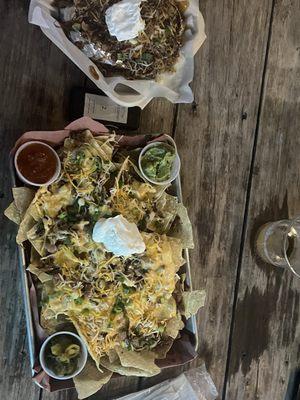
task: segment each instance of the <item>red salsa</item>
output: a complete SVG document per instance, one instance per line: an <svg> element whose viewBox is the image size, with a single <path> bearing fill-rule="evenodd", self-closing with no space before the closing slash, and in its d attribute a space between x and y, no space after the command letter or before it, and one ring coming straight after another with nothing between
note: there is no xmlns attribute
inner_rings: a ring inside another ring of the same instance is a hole
<svg viewBox="0 0 300 400"><path fill-rule="evenodd" d="M38 184L43 184L48 182L54 175L56 171L57 167L57 160L55 154L46 146L40 143L32 143L25 147L20 152L17 157L16 161L20 172L25 178L31 182Z"/></svg>

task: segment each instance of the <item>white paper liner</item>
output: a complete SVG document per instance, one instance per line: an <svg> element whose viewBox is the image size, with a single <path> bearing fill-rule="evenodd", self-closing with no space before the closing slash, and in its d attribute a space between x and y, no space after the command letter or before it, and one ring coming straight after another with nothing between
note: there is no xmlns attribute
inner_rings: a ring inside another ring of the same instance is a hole
<svg viewBox="0 0 300 400"><path fill-rule="evenodd" d="M180 57L175 67L176 73L166 73L160 76L159 81L149 80L129 80L121 76L105 77L91 60L68 39L59 24L51 14L55 13L55 8L51 6L52 0L31 0L30 5L28 19L30 23L38 25L46 36L78 66L95 84L100 89L116 103L126 107L131 107L138 106L143 109L153 98L158 97L166 98L173 103L191 103L194 98L192 91L189 85L193 79L194 69L194 56L206 38L203 17L199 10L199 0L191 0L188 8L185 13L186 22L185 43L181 50ZM90 71L92 66L99 76L98 80ZM122 88L116 88L117 84L122 84Z"/></svg>

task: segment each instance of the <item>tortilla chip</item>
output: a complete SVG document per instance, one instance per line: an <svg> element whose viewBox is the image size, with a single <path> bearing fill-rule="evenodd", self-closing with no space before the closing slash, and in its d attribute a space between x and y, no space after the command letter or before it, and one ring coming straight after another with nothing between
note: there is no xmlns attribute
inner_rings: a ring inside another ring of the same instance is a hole
<svg viewBox="0 0 300 400"><path fill-rule="evenodd" d="M174 339L170 337L166 337L153 349L154 353L155 351L156 359L165 359L174 342Z"/></svg>
<svg viewBox="0 0 300 400"><path fill-rule="evenodd" d="M177 307L175 299L172 296L170 299L162 301L160 304L156 304L155 308L153 311L153 316L154 316L159 320L166 320L176 314Z"/></svg>
<svg viewBox="0 0 300 400"><path fill-rule="evenodd" d="M182 295L183 311L182 313L186 318L190 318L191 316L196 314L200 307L203 307L205 303L206 294L205 290L193 290L195 291L183 292Z"/></svg>
<svg viewBox="0 0 300 400"><path fill-rule="evenodd" d="M39 280L43 283L44 283L52 281L53 277L53 276L45 272L40 266L41 257L40 255L32 245L31 247L30 264L27 270L38 277Z"/></svg>
<svg viewBox="0 0 300 400"><path fill-rule="evenodd" d="M53 253L53 259L57 265L62 265L66 264L70 267L72 268L76 268L80 263L80 259L75 256L73 252L74 250L71 248L66 247L68 246L61 246L59 250L57 252Z"/></svg>
<svg viewBox="0 0 300 400"><path fill-rule="evenodd" d="M42 219L41 218L41 217L39 209L35 203L32 203L29 208L30 215L31 215L36 222L37 222Z"/></svg>
<svg viewBox="0 0 300 400"><path fill-rule="evenodd" d="M34 226L36 222L30 213L30 206L25 213L25 214L20 224L16 239L17 243L20 244L27 240L28 239L27 234L33 227Z"/></svg>
<svg viewBox="0 0 300 400"><path fill-rule="evenodd" d="M55 218L59 212L62 208L72 204L74 200L72 194L72 184L67 183L62 186L58 188L55 194L51 193L45 186L39 190L40 196L40 200L43 204L43 208L46 214L47 215L52 218Z"/></svg>
<svg viewBox="0 0 300 400"><path fill-rule="evenodd" d="M102 368L104 367L112 372L117 373L121 375L128 376L136 376L145 377L145 372L134 368L127 368L122 366L119 361L111 362L110 362L108 357L102 357L100 360L101 369Z"/></svg>
<svg viewBox="0 0 300 400"><path fill-rule="evenodd" d="M30 205L34 197L35 193L35 191L26 187L16 187L12 189L13 196L16 207L18 209L22 216L23 216Z"/></svg>
<svg viewBox="0 0 300 400"><path fill-rule="evenodd" d="M192 225L190 221L186 207L181 203L178 203L177 212L177 218L174 224L171 229L171 234L172 236L180 239L182 243L183 248L193 249L194 247L193 234Z"/></svg>
<svg viewBox="0 0 300 400"><path fill-rule="evenodd" d="M101 371L100 367L99 369L99 364L100 362L98 354L94 351L93 350L87 338L84 334L82 328L81 330L81 325L77 319L73 315L69 315L69 318L72 323L76 329L78 333L78 334L82 339L86 345L87 348L90 355L94 361L99 370ZM109 361L108 359L108 363L109 365ZM105 364L104 367L106 367Z"/></svg>
<svg viewBox="0 0 300 400"><path fill-rule="evenodd" d="M175 265L178 270L185 262L185 260L182 256L182 253L183 249L181 241L179 239L171 237L168 237L168 241L170 245L170 251L171 249L170 256L171 254L173 264Z"/></svg>
<svg viewBox="0 0 300 400"><path fill-rule="evenodd" d="M122 366L125 367L133 367L144 371L151 376L158 374L160 372L160 368L156 366L154 362L155 358L155 353L148 351L137 352L124 349L120 347L116 347L116 351L118 355Z"/></svg>
<svg viewBox="0 0 300 400"><path fill-rule="evenodd" d="M21 216L20 212L17 208L14 202L12 202L9 206L4 212L4 215L9 219L18 225L21 223Z"/></svg>
<svg viewBox="0 0 300 400"><path fill-rule="evenodd" d="M167 335L174 339L176 339L180 330L184 328L184 324L183 322L180 314L177 314L177 316L170 319L167 323L165 333Z"/></svg>
<svg viewBox="0 0 300 400"><path fill-rule="evenodd" d="M41 299L42 307L40 315L41 326L49 333L53 333L56 331L65 330L69 330L70 327L74 328L72 324L66 314L64 314L65 310L64 304L60 301L57 301L54 284L53 281L48 281L42 284L41 295Z"/></svg>
<svg viewBox="0 0 300 400"><path fill-rule="evenodd" d="M40 269L35 265L34 264L30 264L26 271L28 271L33 274L36 275L39 280L43 283L47 282L52 280L53 277L50 275L46 273Z"/></svg>
<svg viewBox="0 0 300 400"><path fill-rule="evenodd" d="M91 358L88 358L87 362L84 368L80 374L73 378L74 383L78 394L78 399L83 399L88 397L92 395L102 388L102 386L108 382L112 376L113 372L103 368L103 372L100 372L95 363Z"/></svg>
<svg viewBox="0 0 300 400"><path fill-rule="evenodd" d="M164 192L155 203L156 207L156 212L153 216L147 223L147 228L152 231L159 233L159 234L168 233L172 224L174 221L177 214L178 201L176 197L170 195Z"/></svg>
<svg viewBox="0 0 300 400"><path fill-rule="evenodd" d="M110 349L108 352L108 357L110 362L112 363L118 360L119 359L118 356L117 352L113 349Z"/></svg>
<svg viewBox="0 0 300 400"><path fill-rule="evenodd" d="M44 237L41 237L37 236L36 231L39 225L40 224L35 224L27 233L27 238L38 253L42 256L46 255L45 254L45 248L44 244L45 242Z"/></svg>
<svg viewBox="0 0 300 400"><path fill-rule="evenodd" d="M121 365L119 360L112 363L110 362L108 357L102 357L100 360L100 364L101 366L106 368L111 371L117 373L121 375L128 376L149 377L156 375L161 372L160 370L157 366L158 372L152 373L136 368L132 367L125 367Z"/></svg>
<svg viewBox="0 0 300 400"><path fill-rule="evenodd" d="M100 136L96 137L93 137L93 138L90 142L92 146L96 149L98 153L103 159L110 160L112 159L113 149L113 147L110 142L111 142L111 137L109 136Z"/></svg>
<svg viewBox="0 0 300 400"><path fill-rule="evenodd" d="M40 324L45 330L48 334L52 334L58 331L65 331L71 329L70 323L66 315L61 314L56 317L54 316L51 318L45 318L45 315L42 310L40 317Z"/></svg>
<svg viewBox="0 0 300 400"><path fill-rule="evenodd" d="M31 247L30 256L30 262L33 264L37 265L40 261L40 256L38 252L36 251L34 247Z"/></svg>

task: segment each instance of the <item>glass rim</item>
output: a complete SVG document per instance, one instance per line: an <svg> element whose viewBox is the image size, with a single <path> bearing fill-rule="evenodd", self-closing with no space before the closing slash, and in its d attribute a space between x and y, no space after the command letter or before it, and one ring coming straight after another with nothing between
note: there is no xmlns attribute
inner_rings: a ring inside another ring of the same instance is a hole
<svg viewBox="0 0 300 400"><path fill-rule="evenodd" d="M284 236L284 247L283 249L284 253L284 257L288 267L293 274L300 279L300 274L296 272L289 259L287 254L288 244L287 244L290 231L290 230L296 222L300 224L300 216L297 216L289 220L290 222L288 226L288 229L286 229L286 232Z"/></svg>

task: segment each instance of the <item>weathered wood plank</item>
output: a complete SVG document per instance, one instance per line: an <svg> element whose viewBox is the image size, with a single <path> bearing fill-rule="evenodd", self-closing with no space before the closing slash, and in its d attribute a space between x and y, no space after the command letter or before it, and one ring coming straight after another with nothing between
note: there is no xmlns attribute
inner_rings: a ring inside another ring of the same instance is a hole
<svg viewBox="0 0 300 400"><path fill-rule="evenodd" d="M220 393L222 392L226 360L231 317L231 310L246 197L246 192L257 114L271 6L271 0L260 1L250 1L222 1L213 5L208 1L200 1L206 23L207 39L196 58L195 76L193 86L195 97L195 105L180 105L175 135L182 161L182 179L184 200L189 210L194 228L196 248L191 253L192 274L195 288L205 287L207 291L206 307L199 312L200 349L199 356L204 359ZM168 373L176 375L181 371L176 369Z"/></svg>
<svg viewBox="0 0 300 400"><path fill-rule="evenodd" d="M244 252L242 260L240 282L235 315L229 373L229 380L226 399L283 399L285 394L290 374L295 367L299 367L299 342L300 330L299 307L299 281L288 272L268 265L259 260L255 252L255 236L258 229L264 223L292 216L295 210L299 210L300 186L299 156L300 152L300 122L299 118L300 110L300 3L296 1L283 0L275 2L274 12L266 74L266 80L259 126L257 146L249 209L249 218L247 227Z"/></svg>
<svg viewBox="0 0 300 400"><path fill-rule="evenodd" d="M39 389L31 381L31 371L29 363L29 357L27 349L27 340L23 309L23 303L21 295L20 276L17 266L17 258L15 240L15 229L9 226L12 223L5 221L0 217L2 233L0 238L1 258L0 297L1 317L2 321L1 328L0 343L1 365L0 383L1 391L1 399L5 400L25 398L29 398L33 400L38 400L39 396Z"/></svg>
<svg viewBox="0 0 300 400"><path fill-rule="evenodd" d="M141 113L141 117L140 126L138 131L143 134L162 133L166 133L172 135L173 129L174 118L176 106L164 99L153 99L146 107Z"/></svg>
<svg viewBox="0 0 300 400"><path fill-rule="evenodd" d="M3 17L1 23L0 46L1 50L0 65L0 150L1 154L0 165L0 186L1 198L0 211L1 235L0 239L1 257L0 293L1 309L0 347L1 359L0 397L4 400L12 400L27 399L38 400L40 390L31 382L25 325L15 242L16 227L3 216L3 211L11 200L10 189L11 185L8 167L9 152L13 144L23 131L30 129L39 129L43 128L52 129L61 128L68 121L67 110L69 92L71 85L83 83L83 76L75 66L64 57L62 53L47 40L36 27L29 25L27 21L27 8L28 2L14 0L0 3L0 13Z"/></svg>
<svg viewBox="0 0 300 400"><path fill-rule="evenodd" d="M270 15L270 0L258 3L253 0L249 2L242 1L237 5L232 1L224 1L213 8L208 2L202 1L209 39L197 57L196 78L193 86L198 107L181 106L176 136L183 161L183 188L195 228L197 245L192 257L195 287L207 286L208 295L207 307L200 312L200 355L204 357L218 387L222 391L230 317L230 309L235 278L248 171L250 162L268 23ZM3 123L2 133L11 134L3 149L7 151L21 130L46 127L50 129L61 127L62 120L67 119L67 90L70 76L78 84L79 71L75 69L63 55L57 55L58 51L44 39L40 39L41 33L33 30L31 41L25 34L20 38L13 28L17 18L24 25L24 9L13 0L5 13L9 16L5 32L10 33L15 43L13 51L2 54L6 61L1 70L3 77L2 99L10 99L0 110ZM170 131L173 123L172 108L164 101L162 106L156 107L160 99L148 107L151 109L151 124L145 119L140 128L149 131L161 130ZM75 393L62 393L51 398L76 398ZM47 59L47 66L38 70L36 66L42 58ZM170 374L178 374L178 370L170 370L159 376L160 381ZM4 298L14 289L11 285L3 294ZM201 275L196 267L201 266ZM24 67L24 75L19 76ZM21 392L25 398L24 387ZM230 249L226 248L230 240ZM35 76L35 86L32 80ZM239 190L233 191L234 186Z"/></svg>

